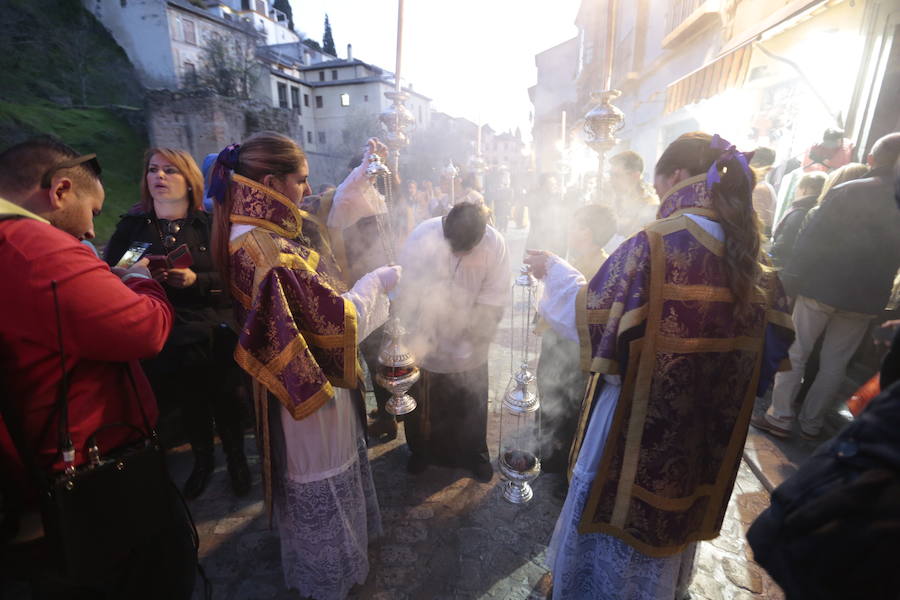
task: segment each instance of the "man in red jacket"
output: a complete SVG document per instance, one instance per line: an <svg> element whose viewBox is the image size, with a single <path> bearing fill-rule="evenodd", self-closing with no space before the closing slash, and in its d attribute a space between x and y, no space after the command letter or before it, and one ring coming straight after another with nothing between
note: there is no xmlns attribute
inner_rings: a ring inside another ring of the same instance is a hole
<svg viewBox="0 0 900 600"><path fill-rule="evenodd" d="M14 494L26 505L34 503L34 482L12 440L10 431L18 433L36 467L45 470L61 470L55 409L61 381L58 334L61 327L68 374L69 429L74 446L76 466L86 462L85 439L106 424L126 422L144 429L143 412L154 425L158 413L153 393L137 361L159 353L173 324L173 311L160 284L152 279L145 265L111 270L83 241L94 237L93 218L100 212L104 199L99 165L93 155L80 156L66 145L50 138L38 138L0 152L0 279L4 291L0 296L0 396L6 421L0 420L0 476L3 482L3 502L7 505ZM129 440L126 427L104 429L98 436L99 448L111 449ZM9 548L41 533L30 531L25 518ZM58 287L59 323L52 288L53 280ZM175 591L166 597L183 597Z"/></svg>

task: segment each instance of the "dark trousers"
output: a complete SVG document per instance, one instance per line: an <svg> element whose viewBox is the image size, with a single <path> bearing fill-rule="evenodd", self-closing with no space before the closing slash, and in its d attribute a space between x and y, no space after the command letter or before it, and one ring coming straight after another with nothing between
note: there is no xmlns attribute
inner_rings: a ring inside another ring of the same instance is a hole
<svg viewBox="0 0 900 600"><path fill-rule="evenodd" d="M587 380L586 374L577 368L580 350L577 342L560 337L553 330L547 330L542 335L540 356L536 375L540 402L542 437L541 451L542 471L552 473L562 473L567 470L570 449L576 431Z"/></svg>
<svg viewBox="0 0 900 600"><path fill-rule="evenodd" d="M247 411L248 386L242 371L233 359L233 353L237 340L236 336L228 327L217 327L212 340L211 350L200 359L180 363L177 359L179 352L166 350L156 359L144 361L143 365L158 400L163 406L174 405L180 409L185 434L195 454L212 458L214 446L214 435L217 430L226 454L243 453L244 416ZM197 356L197 353L181 353L188 356Z"/></svg>
<svg viewBox="0 0 900 600"><path fill-rule="evenodd" d="M385 409L386 402L391 398L391 394L379 385L375 379L378 368L378 357L384 338L384 324L374 331L359 344L359 349L370 375L372 386L377 405L377 418L393 418Z"/></svg>
<svg viewBox="0 0 900 600"><path fill-rule="evenodd" d="M404 425L408 446L413 454L423 456L433 463L448 466L468 468L480 462L490 463L487 442L488 365L484 364L474 370L455 373L435 373L422 369L420 379L408 392L417 400L418 408L404 417Z"/></svg>

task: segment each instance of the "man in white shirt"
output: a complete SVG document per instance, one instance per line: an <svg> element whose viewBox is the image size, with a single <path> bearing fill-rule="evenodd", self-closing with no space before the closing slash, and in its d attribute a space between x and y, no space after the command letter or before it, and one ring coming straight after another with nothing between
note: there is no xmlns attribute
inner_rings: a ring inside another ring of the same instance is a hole
<svg viewBox="0 0 900 600"><path fill-rule="evenodd" d="M505 241L499 232L487 224L487 212L485 207L470 203L459 203L445 217L426 220L413 230L401 251L400 260L405 276L399 291L400 314L409 333L408 344L418 358L422 378L409 392L418 402L418 408L404 418L406 436L411 452L408 469L413 474L421 473L430 463L471 469L479 481L489 482L493 474L487 447L488 349L510 295L510 267Z"/></svg>

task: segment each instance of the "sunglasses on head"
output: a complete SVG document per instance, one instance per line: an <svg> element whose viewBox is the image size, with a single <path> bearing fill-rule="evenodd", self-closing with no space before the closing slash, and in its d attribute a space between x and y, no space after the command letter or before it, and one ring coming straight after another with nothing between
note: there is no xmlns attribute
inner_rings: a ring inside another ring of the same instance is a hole
<svg viewBox="0 0 900 600"><path fill-rule="evenodd" d="M74 167L83 164L91 170L95 175L99 177L102 171L101 167L96 157L95 152L63 161L53 166L44 173L41 180L41 188L50 188L52 181L52 176L57 172L61 170Z"/></svg>

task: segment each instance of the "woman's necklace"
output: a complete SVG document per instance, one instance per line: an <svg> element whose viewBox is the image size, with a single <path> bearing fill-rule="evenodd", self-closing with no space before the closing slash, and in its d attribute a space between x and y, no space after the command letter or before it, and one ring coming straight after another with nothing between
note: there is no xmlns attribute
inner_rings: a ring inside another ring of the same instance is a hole
<svg viewBox="0 0 900 600"><path fill-rule="evenodd" d="M154 215L153 221L161 243L166 251L174 249L178 241L177 235L181 230L187 218L170 220L166 220L166 233L164 233L161 223L162 219L160 219Z"/></svg>

